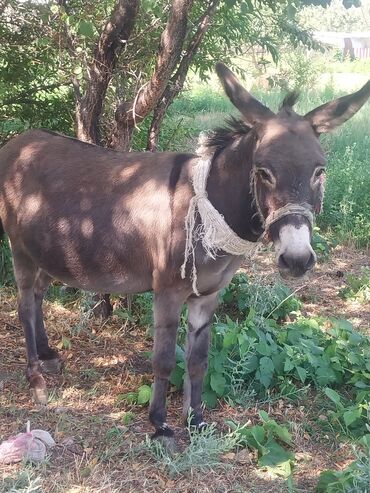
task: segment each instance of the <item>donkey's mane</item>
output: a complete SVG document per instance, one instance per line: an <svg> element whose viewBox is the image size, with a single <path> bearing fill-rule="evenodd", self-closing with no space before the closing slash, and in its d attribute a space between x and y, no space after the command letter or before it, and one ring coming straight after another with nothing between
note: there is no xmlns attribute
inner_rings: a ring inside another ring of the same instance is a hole
<svg viewBox="0 0 370 493"><path fill-rule="evenodd" d="M212 131L208 137L206 142L206 146L214 149L215 153L216 154L232 143L236 139L249 133L251 128L247 123L240 119L230 116L226 121L226 126L216 128Z"/></svg>
<svg viewBox="0 0 370 493"><path fill-rule="evenodd" d="M210 133L206 141L205 145L210 148L214 149L216 154L232 143L236 139L249 133L252 127L249 126L246 122L241 119L232 116L226 119L226 125L223 127L217 127ZM299 97L299 92L294 90L288 93L284 98L280 107L280 109L291 109L296 103Z"/></svg>

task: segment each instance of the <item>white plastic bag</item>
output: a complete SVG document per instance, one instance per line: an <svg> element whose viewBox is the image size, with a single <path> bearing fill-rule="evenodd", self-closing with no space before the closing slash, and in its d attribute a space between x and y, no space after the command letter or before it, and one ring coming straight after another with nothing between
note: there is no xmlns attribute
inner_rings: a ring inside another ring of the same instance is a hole
<svg viewBox="0 0 370 493"><path fill-rule="evenodd" d="M27 421L27 429L26 433L20 433L8 439L0 444L0 463L7 464L24 461L35 462L41 462L45 460L47 449L55 446L55 442L50 434L43 430L34 430L30 431L30 423Z"/></svg>

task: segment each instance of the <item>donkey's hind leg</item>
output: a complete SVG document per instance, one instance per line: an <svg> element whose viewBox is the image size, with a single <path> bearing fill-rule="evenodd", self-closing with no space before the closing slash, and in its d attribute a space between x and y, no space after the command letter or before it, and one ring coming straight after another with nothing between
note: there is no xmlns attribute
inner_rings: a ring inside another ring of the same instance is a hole
<svg viewBox="0 0 370 493"><path fill-rule="evenodd" d="M60 372L61 368L61 363L57 351L50 347L44 324L42 305L46 291L52 279L45 271L39 270L34 286L34 292L36 308L36 319L35 326L37 351L42 370L46 373L56 374Z"/></svg>
<svg viewBox="0 0 370 493"><path fill-rule="evenodd" d="M38 270L30 258L22 251L12 247L15 278L17 283L18 291L18 309L19 319L25 335L27 355L27 369L26 373L30 386L31 392L36 402L42 404L47 404L47 394L45 381L42 375L37 353L36 334L36 306L34 290L34 286Z"/></svg>
<svg viewBox="0 0 370 493"><path fill-rule="evenodd" d="M208 355L210 340L210 329L213 316L218 304L218 292L207 296L195 297L190 297L187 302L189 311L188 318L188 329L186 351L187 374L186 375L184 391L184 403L183 414L186 424L190 417L190 424L195 426L199 429L203 428L206 424L203 419L203 413L201 399L204 378L208 364Z"/></svg>
<svg viewBox="0 0 370 493"><path fill-rule="evenodd" d="M171 372L175 366L175 359L176 337L179 323L181 308L184 300L175 294L167 292L163 293L155 294L154 301L154 348L152 362L154 377L154 388L149 410L149 417L152 424L155 428L155 432L152 438L165 437L173 437L173 432L168 426L166 422L166 398L169 380Z"/></svg>

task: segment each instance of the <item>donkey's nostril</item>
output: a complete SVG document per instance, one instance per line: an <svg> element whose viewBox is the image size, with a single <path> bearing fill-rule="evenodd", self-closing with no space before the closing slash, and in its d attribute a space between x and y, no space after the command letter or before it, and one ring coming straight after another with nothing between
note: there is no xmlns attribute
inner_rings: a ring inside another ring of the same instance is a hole
<svg viewBox="0 0 370 493"><path fill-rule="evenodd" d="M311 252L306 265L306 270L311 270L314 266L316 261L316 257L314 253Z"/></svg>
<svg viewBox="0 0 370 493"><path fill-rule="evenodd" d="M297 255L293 255L288 252L285 252L279 255L278 260L278 266L280 270L285 272L289 271L290 274L296 277L302 276L305 272L313 268L316 258L313 252L309 251L305 254Z"/></svg>
<svg viewBox="0 0 370 493"><path fill-rule="evenodd" d="M284 254L280 254L278 258L278 265L279 269L284 270L289 270L290 268L289 262L285 259Z"/></svg>

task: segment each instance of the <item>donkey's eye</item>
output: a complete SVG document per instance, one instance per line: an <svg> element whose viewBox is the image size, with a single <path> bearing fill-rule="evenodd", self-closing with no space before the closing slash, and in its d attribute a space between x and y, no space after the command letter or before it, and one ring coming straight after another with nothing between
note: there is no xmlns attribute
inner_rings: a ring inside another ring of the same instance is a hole
<svg viewBox="0 0 370 493"><path fill-rule="evenodd" d="M265 170L267 169L259 168L257 171L262 180L272 185L274 182L274 178L270 171Z"/></svg>
<svg viewBox="0 0 370 493"><path fill-rule="evenodd" d="M314 179L318 179L320 176L324 174L325 170L324 168L317 168L314 173Z"/></svg>

